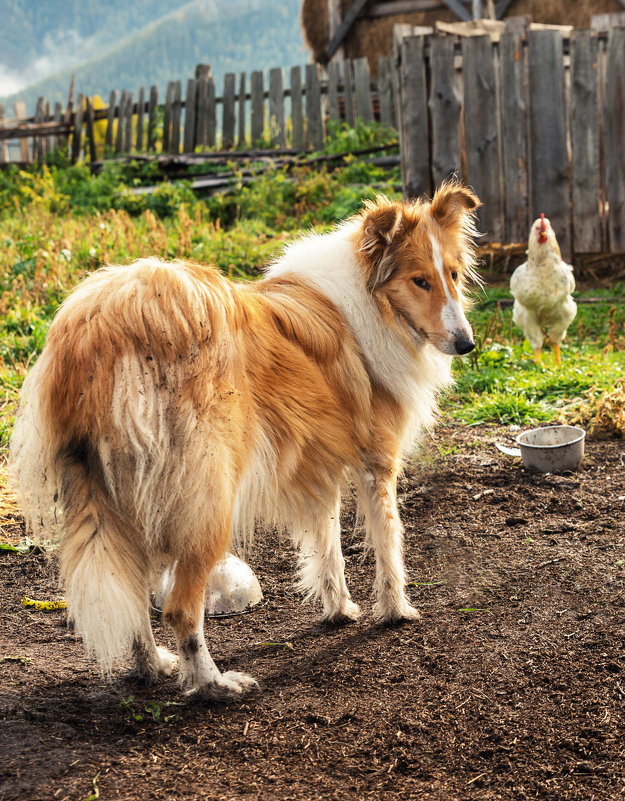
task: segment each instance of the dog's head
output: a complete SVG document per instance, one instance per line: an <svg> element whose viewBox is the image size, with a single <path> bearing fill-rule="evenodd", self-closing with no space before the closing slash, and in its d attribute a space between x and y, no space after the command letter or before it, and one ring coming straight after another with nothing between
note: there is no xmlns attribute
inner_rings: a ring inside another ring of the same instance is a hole
<svg viewBox="0 0 625 801"><path fill-rule="evenodd" d="M403 332L418 344L429 342L442 352L450 355L466 354L474 348L472 332L464 311L467 304L464 289L468 279L476 277L472 266L475 253L475 210L481 203L470 189L455 182L447 182L438 189L431 202L394 202L382 197L369 204L362 215L362 225L359 235L359 249L364 261L368 287L383 307L388 310Z"/></svg>

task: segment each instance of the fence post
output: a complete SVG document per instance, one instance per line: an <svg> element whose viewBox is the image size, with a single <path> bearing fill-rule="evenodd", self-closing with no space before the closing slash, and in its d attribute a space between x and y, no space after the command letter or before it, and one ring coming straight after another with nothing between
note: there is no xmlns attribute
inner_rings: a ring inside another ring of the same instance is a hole
<svg viewBox="0 0 625 801"><path fill-rule="evenodd" d="M429 102L432 132L432 169L434 186L438 186L442 181L459 172L461 166L460 147L460 127L461 101L456 84L454 58L454 40L450 37L434 36L431 41L431 86Z"/></svg>
<svg viewBox="0 0 625 801"><path fill-rule="evenodd" d="M93 107L89 97L86 97L85 101L86 103L86 132L89 145L89 157L91 163L95 162L97 157L96 153L96 149L94 127L94 116Z"/></svg>
<svg viewBox="0 0 625 801"><path fill-rule="evenodd" d="M0 144L0 163L8 163L9 159L8 144L6 140L2 140ZM4 105L0 103L0 123L4 122Z"/></svg>
<svg viewBox="0 0 625 801"><path fill-rule="evenodd" d="M319 67L315 64L308 64L306 67L306 110L308 121L308 145L316 150L321 149L324 141L324 131L321 107L321 97L319 77Z"/></svg>
<svg viewBox="0 0 625 801"><path fill-rule="evenodd" d="M608 226L609 242L611 253L625 253L625 28L615 28L610 29L608 42L606 68L606 91L604 115L606 149L607 199L609 205Z"/></svg>
<svg viewBox="0 0 625 801"><path fill-rule="evenodd" d="M189 153L194 152L196 141L195 135L196 127L197 80L193 79L188 79L187 84L185 107L185 113L183 139L183 153Z"/></svg>
<svg viewBox="0 0 625 801"><path fill-rule="evenodd" d="M292 147L299 150L304 150L304 129L303 116L301 68L297 66L291 69L290 76L291 107L292 125Z"/></svg>
<svg viewBox="0 0 625 801"><path fill-rule="evenodd" d="M286 147L285 119L284 102L284 70L281 68L270 69L269 78L269 119L271 144L275 146Z"/></svg>
<svg viewBox="0 0 625 801"><path fill-rule="evenodd" d="M181 81L175 81L173 89L173 102L170 147L170 152L174 154L180 154L180 148L181 121L182 105Z"/></svg>
<svg viewBox="0 0 625 801"><path fill-rule="evenodd" d="M227 73L224 77L224 84L222 108L223 113L222 126L222 143L223 149L229 149L234 145L235 137L235 73Z"/></svg>
<svg viewBox="0 0 625 801"><path fill-rule="evenodd" d="M251 132L252 146L256 145L263 138L264 128L264 77L262 71L254 71L251 75Z"/></svg>
<svg viewBox="0 0 625 801"><path fill-rule="evenodd" d="M359 58L354 60L354 79L356 102L356 117L362 120L365 124L369 124L372 119L372 113L370 83L371 83L368 62L366 58Z"/></svg>
<svg viewBox="0 0 625 801"><path fill-rule="evenodd" d="M246 74L241 72L239 82L238 107L238 143L241 148L245 145L246 137Z"/></svg>
<svg viewBox="0 0 625 801"><path fill-rule="evenodd" d="M543 212L549 218L556 233L564 259L570 258L571 253L569 161L568 157L562 34L558 30L530 30L528 36L529 100L530 162L530 215L533 220Z"/></svg>
<svg viewBox="0 0 625 801"><path fill-rule="evenodd" d="M84 99L82 94L79 94L77 99L76 108L74 115L74 128L72 142L71 161L74 165L80 158L82 137L83 111Z"/></svg>
<svg viewBox="0 0 625 801"><path fill-rule="evenodd" d="M424 36L412 36L403 39L400 48L400 74L399 78L400 94L399 129L403 192L405 197L417 197L423 194L431 195L427 94L424 47L425 41Z"/></svg>
<svg viewBox="0 0 625 801"><path fill-rule="evenodd" d="M26 137L20 137L20 157L22 162L29 163L30 159L28 140ZM18 101L14 103L15 116L17 120L24 120L27 118L26 107L25 103L22 101Z"/></svg>
<svg viewBox="0 0 625 801"><path fill-rule="evenodd" d="M136 149L138 153L142 153L143 151L144 128L145 94L144 87L140 87L137 106L137 119L136 142Z"/></svg>
<svg viewBox="0 0 625 801"><path fill-rule="evenodd" d="M499 138L495 55L490 35L467 37L462 40L464 97L463 109L467 181L472 185L483 204L478 211L480 230L485 234L488 241L504 242L504 227L501 170L499 159Z"/></svg>
<svg viewBox="0 0 625 801"><path fill-rule="evenodd" d="M395 124L395 119L392 89L392 76L390 59L386 56L382 56L379 60L378 65L378 73L377 90L379 106L379 119L381 123L392 128Z"/></svg>

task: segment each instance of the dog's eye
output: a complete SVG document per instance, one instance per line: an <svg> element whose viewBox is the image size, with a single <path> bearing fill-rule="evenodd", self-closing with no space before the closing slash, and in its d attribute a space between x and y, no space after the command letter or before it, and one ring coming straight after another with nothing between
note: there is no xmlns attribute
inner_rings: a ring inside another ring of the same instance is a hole
<svg viewBox="0 0 625 801"><path fill-rule="evenodd" d="M426 290L426 291L430 289L430 286L426 279L425 279L421 277L416 277L412 279L413 283L420 288Z"/></svg>
<svg viewBox="0 0 625 801"><path fill-rule="evenodd" d="M458 278L458 272L454 270L451 273L452 280L455 282L457 282Z"/></svg>

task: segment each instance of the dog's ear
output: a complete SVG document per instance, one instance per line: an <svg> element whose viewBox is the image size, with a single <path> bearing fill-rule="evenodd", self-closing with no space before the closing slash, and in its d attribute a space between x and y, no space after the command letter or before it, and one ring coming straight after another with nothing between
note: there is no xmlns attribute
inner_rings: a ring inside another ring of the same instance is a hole
<svg viewBox="0 0 625 801"><path fill-rule="evenodd" d="M447 181L441 185L435 193L430 206L430 212L433 218L443 227L457 226L465 216L472 213L481 205L481 201L470 188L455 181Z"/></svg>
<svg viewBox="0 0 625 801"><path fill-rule="evenodd" d="M366 256L371 268L368 279L368 288L372 291L391 277L393 270L393 261L391 252L391 246L397 246L414 228L417 222L411 215L407 215L401 203L392 202L381 196L375 203L369 204L363 218L361 250Z"/></svg>

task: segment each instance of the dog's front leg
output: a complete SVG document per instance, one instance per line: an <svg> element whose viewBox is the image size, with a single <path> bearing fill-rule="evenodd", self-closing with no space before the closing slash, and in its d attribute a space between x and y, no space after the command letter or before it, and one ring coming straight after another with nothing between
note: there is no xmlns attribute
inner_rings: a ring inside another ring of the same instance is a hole
<svg viewBox="0 0 625 801"><path fill-rule="evenodd" d="M204 596L207 578L213 565L200 554L191 554L177 562L173 587L163 610L164 621L173 627L177 642L181 683L197 698L221 701L239 699L258 687L257 681L249 675L233 671L221 673L215 664L206 645L203 628L204 616Z"/></svg>
<svg viewBox="0 0 625 801"><path fill-rule="evenodd" d="M376 561L376 576L374 586L376 601L374 608L374 618L380 622L390 622L406 619L419 619L419 613L410 603L405 593L405 577L403 557L403 530L397 509L396 494L397 469L393 468L372 467L361 475L360 499L365 515L368 541L373 545Z"/></svg>

